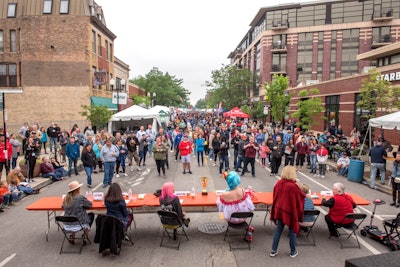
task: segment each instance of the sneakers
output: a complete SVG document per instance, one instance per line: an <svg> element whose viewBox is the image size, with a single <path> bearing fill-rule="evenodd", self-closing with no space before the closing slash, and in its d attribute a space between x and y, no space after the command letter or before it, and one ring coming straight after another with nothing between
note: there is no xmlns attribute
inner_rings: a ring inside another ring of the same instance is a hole
<svg viewBox="0 0 400 267"><path fill-rule="evenodd" d="M88 188L92 188L92 185L88 184L87 185Z"/></svg>
<svg viewBox="0 0 400 267"><path fill-rule="evenodd" d="M317 174L314 174L313 177L316 178L317 176Z"/></svg>
<svg viewBox="0 0 400 267"><path fill-rule="evenodd" d="M323 175L321 175L321 178L324 179L326 177Z"/></svg>
<svg viewBox="0 0 400 267"><path fill-rule="evenodd" d="M123 174L126 178L128 175L127 173L123 173Z"/></svg>
<svg viewBox="0 0 400 267"><path fill-rule="evenodd" d="M273 251L270 253L270 257L274 257L279 254L278 253L277 251Z"/></svg>
<svg viewBox="0 0 400 267"><path fill-rule="evenodd" d="M116 178L120 178L120 175L118 174L116 174Z"/></svg>
<svg viewBox="0 0 400 267"><path fill-rule="evenodd" d="M131 167L130 171L133 172L134 171L134 167Z"/></svg>
<svg viewBox="0 0 400 267"><path fill-rule="evenodd" d="M298 255L298 251L297 250L295 251L290 253L290 257L293 258L297 256Z"/></svg>
<svg viewBox="0 0 400 267"><path fill-rule="evenodd" d="M216 163L214 163L213 166L216 166Z"/></svg>
<svg viewBox="0 0 400 267"><path fill-rule="evenodd" d="M192 173L190 169L188 173L191 174L192 174Z"/></svg>
<svg viewBox="0 0 400 267"><path fill-rule="evenodd" d="M137 167L137 170L139 171L143 170L139 167Z"/></svg>

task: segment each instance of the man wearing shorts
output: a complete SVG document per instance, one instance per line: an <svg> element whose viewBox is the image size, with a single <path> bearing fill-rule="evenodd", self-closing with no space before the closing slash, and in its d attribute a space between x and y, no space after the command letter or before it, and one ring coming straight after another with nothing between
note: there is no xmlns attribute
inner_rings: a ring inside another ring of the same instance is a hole
<svg viewBox="0 0 400 267"><path fill-rule="evenodd" d="M140 171L141 170L138 164L139 161L138 156L137 147L139 143L138 138L135 136L134 131L130 131L130 135L128 137L126 141L128 152L129 165L131 166L131 172L133 172L134 171L133 160L135 160L137 166L137 170Z"/></svg>
<svg viewBox="0 0 400 267"><path fill-rule="evenodd" d="M178 146L181 155L181 159L183 164L183 174L185 174L187 169L189 174L192 174L190 167L190 158L192 150L192 145L188 138L188 136L185 132L185 134L183 137L183 138L179 144L179 148Z"/></svg>

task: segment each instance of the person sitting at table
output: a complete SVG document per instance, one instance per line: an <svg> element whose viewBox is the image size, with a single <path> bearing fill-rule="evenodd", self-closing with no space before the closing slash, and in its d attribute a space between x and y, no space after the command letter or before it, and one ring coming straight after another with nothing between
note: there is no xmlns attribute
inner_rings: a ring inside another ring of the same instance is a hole
<svg viewBox="0 0 400 267"><path fill-rule="evenodd" d="M168 183L164 183L163 187L162 187L160 199L159 199L161 207L164 210L172 211L176 212L178 216L186 227L189 227L190 219L191 218L185 218L186 213L183 211L180 202L179 198L174 194L174 184L171 182L166 182ZM170 222L164 221L161 223L170 224L176 224L176 222Z"/></svg>
<svg viewBox="0 0 400 267"><path fill-rule="evenodd" d="M71 181L68 186L68 190L63 202L62 207L64 210L66 216L76 216L79 220L79 221L85 229L88 235L88 233L94 220L94 212L87 213L86 210L92 207L92 203L84 196L80 194L80 189L82 184L77 181ZM65 227L66 230L76 230L77 226L72 224L70 225L66 224ZM74 234L70 234L69 242L73 244L75 238ZM88 243L88 240L84 240L85 243Z"/></svg>
<svg viewBox="0 0 400 267"><path fill-rule="evenodd" d="M109 188L109 189L104 198L104 202L107 209L107 215L113 216L117 218L122 221L126 229L129 227L132 221L133 217L133 215L129 213L122 192L120 185L117 183L112 183Z"/></svg>
<svg viewBox="0 0 400 267"><path fill-rule="evenodd" d="M325 220L327 224L331 236L339 237L339 235L335 227L335 224L341 224L344 228L349 227L353 224L354 220L349 220L347 219L343 221L345 215L349 213L353 213L356 206L356 204L350 195L345 194L345 189L343 183L334 183L332 193L333 191L333 196L329 200L323 199L321 205L327 207L329 207L329 211L327 215L325 215Z"/></svg>
<svg viewBox="0 0 400 267"><path fill-rule="evenodd" d="M231 214L235 212L243 212L254 211L255 207L252 201L250 192L246 192L246 190L239 186L241 182L239 174L235 171L231 171L226 175L226 180L228 187L220 196L217 200L218 211L223 213L225 219L231 223L243 223L244 219L235 218L231 218Z"/></svg>
<svg viewBox="0 0 400 267"><path fill-rule="evenodd" d="M296 247L296 237L300 231L300 227L299 222L303 220L304 208L304 201L305 195L301 190L299 186L296 182L296 167L287 165L283 168L281 174L281 179L275 185L273 191L273 202L270 215L271 220L277 225L273 239L272 250L270 254L271 257L275 257L278 253L278 244L285 225L288 225L289 231L290 257L295 258L298 254Z"/></svg>
<svg viewBox="0 0 400 267"><path fill-rule="evenodd" d="M302 192L306 195L305 199L304 200L304 211L309 210L314 210L314 204L309 194L309 186L305 184L302 184L300 187ZM299 222L301 229L302 230L306 232L308 231L308 228L306 227L312 226L312 225L314 221L314 216L312 215L305 216L304 214L303 220Z"/></svg>
<svg viewBox="0 0 400 267"><path fill-rule="evenodd" d="M350 162L350 158L348 156L347 152L344 152L340 158L338 159L337 164L338 175L341 176L347 175Z"/></svg>

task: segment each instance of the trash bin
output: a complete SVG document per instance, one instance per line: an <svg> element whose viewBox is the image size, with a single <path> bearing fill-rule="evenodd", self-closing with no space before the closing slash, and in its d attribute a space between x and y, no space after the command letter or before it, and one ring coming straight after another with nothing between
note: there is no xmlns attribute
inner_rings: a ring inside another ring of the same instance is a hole
<svg viewBox="0 0 400 267"><path fill-rule="evenodd" d="M348 172L348 179L349 181L361 183L363 181L364 167L364 161L351 159L350 162Z"/></svg>

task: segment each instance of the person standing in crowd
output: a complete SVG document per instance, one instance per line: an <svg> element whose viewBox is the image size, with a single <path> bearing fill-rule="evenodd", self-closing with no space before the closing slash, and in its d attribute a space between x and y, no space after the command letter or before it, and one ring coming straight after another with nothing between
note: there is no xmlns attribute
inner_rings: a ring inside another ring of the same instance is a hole
<svg viewBox="0 0 400 267"><path fill-rule="evenodd" d="M284 155L285 147L284 143L282 141L280 136L278 135L277 135L275 140L272 145L272 154L271 171L271 175L277 174L279 170L279 168L281 164L283 155Z"/></svg>
<svg viewBox="0 0 400 267"><path fill-rule="evenodd" d="M42 146L43 144L43 148L46 155L47 153L46 148L47 140L48 142L48 137L44 127L42 127L41 126L40 131L42 135L41 140L40 139Z"/></svg>
<svg viewBox="0 0 400 267"><path fill-rule="evenodd" d="M59 140L61 148L62 162L63 163L67 162L66 161L66 147L69 141L69 136L68 132L64 129L63 129L60 135Z"/></svg>
<svg viewBox="0 0 400 267"><path fill-rule="evenodd" d="M99 172L103 172L103 167L102 162L100 157L101 151L102 148L104 144L102 140L101 139L99 134L96 134L95 138L95 142L92 147L92 149L94 152L96 156L96 164L95 164L93 172L95 173ZM99 168L97 172L96 168L96 166L97 164Z"/></svg>
<svg viewBox="0 0 400 267"><path fill-rule="evenodd" d="M116 177L118 178L120 177L119 172L121 167L122 169L122 176L123 174L126 178L127 176L125 162L128 151L128 150L125 146L125 145L121 139L119 139L116 143L116 147L119 151L119 154L116 160Z"/></svg>
<svg viewBox="0 0 400 267"><path fill-rule="evenodd" d="M170 144L168 138L167 139L166 135L162 135L161 137L161 141L167 148L167 152L168 152ZM165 165L167 168L167 170L169 170L169 166L168 153L166 153Z"/></svg>
<svg viewBox="0 0 400 267"><path fill-rule="evenodd" d="M147 165L146 164L146 157L149 147L149 143L147 140L147 136L148 135L144 134L139 142L139 161L138 166L140 167L143 160L143 166Z"/></svg>
<svg viewBox="0 0 400 267"><path fill-rule="evenodd" d="M26 142L25 155L25 159L27 164L28 174L27 173L28 178L28 182L35 182L33 179L34 175L34 171L36 163L36 159L37 159L40 147L38 143L31 137L29 137L27 143ZM1 135L0 137L0 143L1 141Z"/></svg>
<svg viewBox="0 0 400 267"><path fill-rule="evenodd" d="M150 155L151 157L152 155L152 148L154 144L156 134L154 130L152 129L152 125L150 124L148 124L148 127L146 131L147 139L147 140L149 144L148 150Z"/></svg>
<svg viewBox="0 0 400 267"><path fill-rule="evenodd" d="M328 151L325 146L325 143L322 143L320 148L318 149L317 154L317 160L319 168L319 175L315 175L314 173L314 177L320 177L323 179L325 178L326 168L328 157L329 152Z"/></svg>
<svg viewBox="0 0 400 267"><path fill-rule="evenodd" d="M179 127L177 127L177 129L175 131L174 145L175 149L175 161L179 160L178 159L179 153L179 144L181 141L183 137L183 135L181 131L180 132Z"/></svg>
<svg viewBox="0 0 400 267"><path fill-rule="evenodd" d="M317 168L317 152L319 148L320 148L318 144L318 140L316 138L312 138L310 142L309 148L310 154L310 164L311 169L310 173L315 174L316 174Z"/></svg>
<svg viewBox="0 0 400 267"><path fill-rule="evenodd" d="M245 158L245 154L244 145L245 145L247 141L247 137L245 134L241 134L240 137L241 137L238 146L238 158L237 163L235 166L235 171L238 172L239 172L239 169L242 169L242 172L247 172L247 170L244 170L242 165L244 164Z"/></svg>
<svg viewBox="0 0 400 267"><path fill-rule="evenodd" d="M58 127L53 121L49 127L48 127L46 132L48 137L50 140L50 153L52 153L54 146L54 154L56 154L57 144L59 136L61 131L59 127Z"/></svg>
<svg viewBox="0 0 400 267"><path fill-rule="evenodd" d="M302 168L304 164L305 160L306 157L309 152L309 148L307 144L306 143L306 138L303 136L300 141L296 145L296 150L297 154L296 161L296 167L298 171L302 171Z"/></svg>
<svg viewBox="0 0 400 267"><path fill-rule="evenodd" d="M10 138L10 143L12 147L11 164L12 169L15 169L17 162L17 160L20 154L22 144L21 143L16 137L16 135L17 134L13 133Z"/></svg>
<svg viewBox="0 0 400 267"><path fill-rule="evenodd" d="M234 129L233 134L231 140L231 145L232 145L234 149L233 164L234 168L236 169L237 162L238 158L239 145L240 139L240 134L238 130L236 129Z"/></svg>
<svg viewBox="0 0 400 267"><path fill-rule="evenodd" d="M213 141L216 135L216 131L215 130L211 130L209 137L208 144L209 153L208 156L210 162L213 161L215 155L214 154L213 145Z"/></svg>
<svg viewBox="0 0 400 267"><path fill-rule="evenodd" d="M266 159L269 153L271 152L268 146L267 146L265 141L264 140L261 144L260 148L259 146L259 151L261 163L262 168L265 168L266 166Z"/></svg>
<svg viewBox="0 0 400 267"><path fill-rule="evenodd" d="M25 151L27 139L27 135L26 133L28 130L28 124L26 121L23 126L19 129L18 134L20 137L22 141L22 152L25 156Z"/></svg>
<svg viewBox="0 0 400 267"><path fill-rule="evenodd" d="M221 142L218 155L219 155L219 164L220 162L219 169L219 175L222 175L222 171L225 170L226 172L229 168L229 159L228 155L229 151L229 144L227 141L225 136L221 137Z"/></svg>
<svg viewBox="0 0 400 267"><path fill-rule="evenodd" d="M397 153L396 156L395 160L393 163L392 172L391 170L392 196L393 202L390 203L391 206L396 206L397 208L400 207L400 160L400 153ZM396 197L398 201L396 203Z"/></svg>
<svg viewBox="0 0 400 267"><path fill-rule="evenodd" d="M196 143L195 145L197 149L197 156L198 166L200 166L200 159L201 161L201 166L204 166L204 154L205 140L200 132L198 135L198 138L196 139Z"/></svg>
<svg viewBox="0 0 400 267"><path fill-rule="evenodd" d="M265 140L265 136L262 130L263 129L259 129L257 134L255 136L255 140L259 148L261 145ZM260 158L260 151L258 151L258 158Z"/></svg>
<svg viewBox="0 0 400 267"><path fill-rule="evenodd" d="M337 132L337 127L335 121L332 121L330 127L328 128L328 132L329 132L331 136L336 136Z"/></svg>
<svg viewBox="0 0 400 267"><path fill-rule="evenodd" d="M109 185L111 185L114 171L115 167L115 163L117 158L119 155L119 150L112 143L111 137L106 140L106 144L103 147L101 151L101 159L104 165L104 171L103 188L105 188Z"/></svg>
<svg viewBox="0 0 400 267"><path fill-rule="evenodd" d="M272 250L270 254L271 257L278 255L278 247L281 235L285 225L288 226L289 230L290 257L295 258L298 254L296 247L296 237L300 231L300 227L299 222L303 221L304 209L304 203L305 195L301 190L299 186L296 182L296 168L292 166L286 166L282 169L281 180L278 181L274 187L273 192L273 202L270 215L271 219L277 226L273 239Z"/></svg>
<svg viewBox="0 0 400 267"><path fill-rule="evenodd" d="M218 158L219 152L221 141L221 136L219 132L218 131L213 139L212 143L214 158L214 162L213 166L216 166L217 156Z"/></svg>
<svg viewBox="0 0 400 267"><path fill-rule="evenodd" d="M183 165L183 174L185 174L188 172L189 174L193 174L192 173L190 165L191 155L192 149L192 145L188 139L188 137L186 133L185 134L182 140L179 144L179 149Z"/></svg>
<svg viewBox="0 0 400 267"><path fill-rule="evenodd" d="M134 160L137 166L137 170L140 171L139 162L138 151L137 151L139 144L139 139L135 135L133 130L131 130L129 135L127 138L126 143L128 151L128 157L130 169L131 172L135 171L134 170L134 162L133 162Z"/></svg>
<svg viewBox="0 0 400 267"><path fill-rule="evenodd" d="M252 135L251 137L250 135L249 140L244 146L245 156L245 161L243 169L241 175L242 176L244 175L245 171L246 170L249 163L251 164L251 173L253 178L255 178L255 159L259 148L256 142L255 143L255 139Z"/></svg>
<svg viewBox="0 0 400 267"><path fill-rule="evenodd" d="M285 158L284 166L285 166L289 165L294 166L294 162L296 150L296 147L293 142L293 139L290 139L288 143L285 146L284 154Z"/></svg>
<svg viewBox="0 0 400 267"><path fill-rule="evenodd" d="M94 168L96 164L96 155L92 148L92 145L88 143L84 146L84 147L81 154L81 158L85 172L87 176L87 187L90 188L92 187L92 178L91 176L93 172Z"/></svg>
<svg viewBox="0 0 400 267"><path fill-rule="evenodd" d="M339 237L339 235L335 227L335 224L340 224L341 222L343 227L349 227L355 221L349 219L343 220L346 214L350 213L354 213L354 209L356 206L356 204L349 194L345 194L345 189L343 183L334 183L332 192L334 196L327 200L323 198L321 205L327 207L329 207L329 211L327 215L325 215L325 220L327 224L331 236Z"/></svg>
<svg viewBox="0 0 400 267"><path fill-rule="evenodd" d="M68 176L71 177L72 169L72 164L74 167L74 172L76 176L79 174L78 168L77 166L77 162L80 155L80 148L77 140L72 136L71 136L69 140L69 142L66 147L66 155L68 158Z"/></svg>
<svg viewBox="0 0 400 267"><path fill-rule="evenodd" d="M381 180L380 182L382 185L385 184L385 173L386 175L385 166L385 161L384 157L386 157L387 153L381 142L378 141L376 145L370 149L369 155L371 158L371 163L370 182L370 186L372 189L376 189L375 183L375 179L377 174L378 169L379 169Z"/></svg>
<svg viewBox="0 0 400 267"><path fill-rule="evenodd" d="M155 160L157 168L158 176L160 176L160 172L162 169L163 177L166 178L165 169L165 165L166 155L168 151L168 150L167 146L162 143L161 138L162 137L157 137L154 145L153 146L154 160Z"/></svg>

